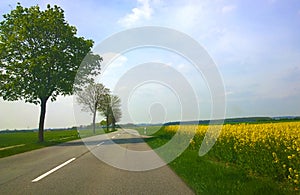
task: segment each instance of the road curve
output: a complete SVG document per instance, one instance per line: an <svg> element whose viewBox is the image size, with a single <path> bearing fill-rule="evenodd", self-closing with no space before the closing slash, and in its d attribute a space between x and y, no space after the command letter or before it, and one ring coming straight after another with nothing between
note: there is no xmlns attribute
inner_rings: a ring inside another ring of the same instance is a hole
<svg viewBox="0 0 300 195"><path fill-rule="evenodd" d="M111 166L99 159L99 155L111 155L118 158L117 162L121 160L119 152L112 155L111 144L112 141L122 147L129 150L141 151L150 150L149 146L144 142L135 131L131 130L125 131L121 130L110 134L107 136L96 136L82 140L71 141L63 144L32 151L0 159L0 194L97 194L195 194L167 165L156 169L145 171L130 171L117 168ZM138 167L140 159L135 159L132 161L124 161L124 163L131 163L135 161ZM126 158L126 152L122 155Z"/></svg>

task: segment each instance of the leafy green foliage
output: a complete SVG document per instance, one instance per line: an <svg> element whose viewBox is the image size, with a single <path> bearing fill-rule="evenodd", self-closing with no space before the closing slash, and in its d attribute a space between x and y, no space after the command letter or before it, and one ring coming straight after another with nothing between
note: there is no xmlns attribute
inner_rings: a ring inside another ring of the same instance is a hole
<svg viewBox="0 0 300 195"><path fill-rule="evenodd" d="M65 20L63 10L57 6L52 7L48 5L46 10L41 11L38 5L29 8L25 8L18 4L17 7L8 14L4 15L4 20L0 22L0 95L5 100L13 101L16 100L24 100L28 102L41 105L41 111L39 127L39 140L44 141L43 134L46 109L46 104L49 98L54 102L58 95L69 95L73 94L73 86L77 87L93 80L91 76L95 75L100 73L100 63L102 59L99 55L95 55L90 51L93 44L93 40L86 40L82 37L76 37L76 28L68 24ZM78 75L78 68L81 67Z"/></svg>
<svg viewBox="0 0 300 195"><path fill-rule="evenodd" d="M88 68L87 72L91 72L100 68L100 56L91 54L90 50L93 44L92 40L86 40L81 37L76 37L76 28L68 24L64 18L64 11L57 6L51 7L49 5L45 11L41 11L39 7L35 6L28 8L23 8L19 3L14 11L3 16L5 20L0 23L0 55L1 85L0 90L2 97L6 100L14 100L23 99L27 102L38 104L42 98L47 99L50 97L53 102L58 95L71 95L72 93L74 80L78 69L85 56L89 53L91 55L85 63L92 63Z"/></svg>
<svg viewBox="0 0 300 195"><path fill-rule="evenodd" d="M108 125L112 124L112 128L114 129L117 122L119 122L122 116L121 108L121 100L118 96L110 94L105 94L103 100L99 106L98 110L99 110L102 115L105 116L106 120L107 128L108 131Z"/></svg>

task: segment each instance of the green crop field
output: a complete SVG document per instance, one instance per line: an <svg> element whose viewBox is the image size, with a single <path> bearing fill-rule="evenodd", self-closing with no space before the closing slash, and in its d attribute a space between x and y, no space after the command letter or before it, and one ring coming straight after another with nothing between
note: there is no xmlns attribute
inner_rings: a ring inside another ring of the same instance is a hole
<svg viewBox="0 0 300 195"><path fill-rule="evenodd" d="M96 129L95 135L91 129L82 129L78 131L76 130L46 130L44 135L46 140L42 143L38 142L38 132L27 131L1 132L0 135L0 158L10 156L16 154L21 153L32 150L55 145L69 141L87 137L106 133L106 130L102 129ZM109 132L112 132L111 128Z"/></svg>
<svg viewBox="0 0 300 195"><path fill-rule="evenodd" d="M56 130L54 131L45 131L45 142L41 143L38 142L38 132L20 132L4 133L0 133L0 158L16 154L21 153L32 150L57 144L73 140L79 138L76 130Z"/></svg>

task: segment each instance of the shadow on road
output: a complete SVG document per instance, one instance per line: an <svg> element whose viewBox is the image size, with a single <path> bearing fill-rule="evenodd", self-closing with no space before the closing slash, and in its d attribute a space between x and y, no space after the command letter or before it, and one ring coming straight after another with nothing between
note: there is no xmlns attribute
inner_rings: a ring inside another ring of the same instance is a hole
<svg viewBox="0 0 300 195"><path fill-rule="evenodd" d="M111 143L114 142L114 143L119 144L125 144L142 143L146 142L141 138L120 138L118 139L113 139L111 140L112 142L105 142L104 144L113 144Z"/></svg>
<svg viewBox="0 0 300 195"><path fill-rule="evenodd" d="M83 142L82 140L73 141L65 143L60 144L59 146L84 146L82 145L94 146L99 145L101 142L101 145L121 144L130 144L145 143L144 139L148 139L146 138L142 138L136 137L138 138L125 138L100 140L87 140Z"/></svg>

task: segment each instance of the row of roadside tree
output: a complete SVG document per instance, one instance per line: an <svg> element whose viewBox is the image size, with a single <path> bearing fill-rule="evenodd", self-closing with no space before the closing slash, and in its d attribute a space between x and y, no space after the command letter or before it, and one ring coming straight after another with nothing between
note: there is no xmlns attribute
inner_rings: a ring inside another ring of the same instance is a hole
<svg viewBox="0 0 300 195"><path fill-rule="evenodd" d="M112 125L113 130L115 129L116 123L120 121L122 115L121 110L121 101L119 97L111 94L110 90L100 83L92 83L88 85L88 86L76 93L76 98L78 103L82 105L82 110L87 112L91 112L93 120L92 119L93 131L94 135L95 133L95 129L97 112L100 112L101 115L105 117L107 132L108 130L109 125Z"/></svg>

